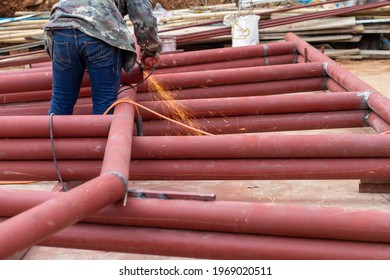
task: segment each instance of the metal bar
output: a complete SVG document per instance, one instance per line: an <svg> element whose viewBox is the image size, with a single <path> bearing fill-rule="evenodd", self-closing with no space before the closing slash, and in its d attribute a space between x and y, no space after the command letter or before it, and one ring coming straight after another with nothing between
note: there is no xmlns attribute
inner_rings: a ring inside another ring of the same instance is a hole
<svg viewBox="0 0 390 280"><path fill-rule="evenodd" d="M188 65L189 66L179 66L175 67L163 68L155 70L154 75L174 73L190 72L215 70L233 68L239 68L250 67L271 65L290 64L294 63L295 55L291 53L291 54L282 55L265 57L255 57L244 59L240 59L228 61L208 63Z"/></svg>
<svg viewBox="0 0 390 280"><path fill-rule="evenodd" d="M390 157L390 135L386 134L374 135L335 135L330 135L228 135L222 135L211 137L185 136L152 136L134 137L133 143L132 159L237 159L288 158L296 159L301 158L385 158ZM50 141L45 139L39 139L31 141L33 139L17 139L13 140L0 140L0 160L48 160L52 158ZM63 160L78 159L102 159L104 150L106 146L106 139L102 138L92 139L56 139L56 151L57 159ZM237 143L246 143L238 147Z"/></svg>
<svg viewBox="0 0 390 280"><path fill-rule="evenodd" d="M358 93L352 93L346 92L342 94L314 93L300 94L299 98L295 95L279 95L259 96L239 97L223 98L203 99L181 100L175 101L175 105L179 108L184 108L190 117L204 117L248 115L267 114L296 113L345 110L356 110L367 109L367 105L365 99L365 95ZM151 102L139 102L143 105L154 111L171 117L175 117L172 111L170 102L165 101ZM149 120L159 118L154 114L139 108L144 120Z"/></svg>
<svg viewBox="0 0 390 280"><path fill-rule="evenodd" d="M183 111L188 119L202 117L229 116L266 114L296 113L347 110L357 110L368 109L367 104L367 94L363 93L347 92L340 94L330 94L326 92L308 93L299 95L298 99L296 95L276 95L234 97L224 98L175 100L174 104L177 109L172 111L172 101L151 101L139 102L139 104L167 117L177 118L177 110ZM4 115L11 116L16 114L21 115L34 115L47 113L49 106L49 102L36 102L28 106L21 104L8 104L1 106L0 115ZM91 114L92 104L88 102L84 103L80 99L74 109L76 114ZM144 121L161 118L151 111L140 108L140 112Z"/></svg>
<svg viewBox="0 0 390 280"><path fill-rule="evenodd" d="M380 117L380 116L373 112L370 112L367 118L367 121L369 125L379 133L385 133L390 132L390 124Z"/></svg>
<svg viewBox="0 0 390 280"><path fill-rule="evenodd" d="M269 204L234 201L210 201L165 199L151 199L129 198L129 202L124 208L117 205L110 205L88 216L83 222L102 224L135 226L161 228L209 231L296 237L333 239L337 240L364 241L386 243L390 243L390 211L354 209L350 211L343 208L278 204ZM0 217L12 217L35 206L63 194L40 191L0 190Z"/></svg>
<svg viewBox="0 0 390 280"><path fill-rule="evenodd" d="M135 160L131 162L130 179L135 180L308 180L312 179L316 180L335 179L345 180L354 179L390 179L390 158L334 158L332 159L237 159L233 160L223 159L193 160ZM58 179L52 161L8 161L0 163L0 180L5 181L54 181ZM85 181L98 176L101 170L101 161L86 160L82 161L72 161L58 161L59 169L64 181Z"/></svg>
<svg viewBox="0 0 390 280"><path fill-rule="evenodd" d="M278 81L276 84L274 81L243 84L238 84L214 86L202 88L175 89L171 94L175 100L186 99L214 98L229 97L254 96L301 92L319 91L323 91L324 80L323 76L318 78L306 78L290 80ZM136 95L137 102L157 100L163 100L163 98L159 92L151 91L143 92L137 91L137 97Z"/></svg>
<svg viewBox="0 0 390 280"><path fill-rule="evenodd" d="M202 64L226 61L239 60L247 58L268 57L290 54L294 54L295 46L289 42L276 42L274 43L261 44L250 46L246 46L235 48L221 48L186 52L162 55L157 69L163 68L172 67L188 66L198 64Z"/></svg>
<svg viewBox="0 0 390 280"><path fill-rule="evenodd" d="M117 226L78 224L52 236L39 244L45 246L75 248L147 254L210 259L257 259L274 260L301 259L367 259L379 259L388 260L390 256L390 245L377 243L310 239L264 236L222 233L172 230Z"/></svg>
<svg viewBox="0 0 390 280"><path fill-rule="evenodd" d="M111 123L113 119L112 115L101 116L91 115L82 116L78 115L72 116L56 116L53 120L53 132L56 137L107 137ZM1 126L0 133L0 138L30 138L41 137L48 138L50 137L49 124L49 116L45 115L43 116L30 116L27 118L23 116L0 116L0 122Z"/></svg>
<svg viewBox="0 0 390 280"><path fill-rule="evenodd" d="M362 127L367 126L365 119L368 113L367 111L357 110L353 111L316 112L308 113L297 113L281 114L259 115L236 116L205 118L199 118L195 120L191 120L197 127L211 134L234 134L266 132L302 130L343 128ZM143 131L145 136L172 135L187 135L192 134L189 130L183 127L164 120L143 121Z"/></svg>
<svg viewBox="0 0 390 280"><path fill-rule="evenodd" d="M205 87L217 85L225 85L269 81L277 81L289 79L316 77L320 77L324 76L324 65L321 63L309 63L305 64L275 65L230 69L226 69L203 72L191 72L156 75L151 83L150 79L138 87L138 91L145 91L149 88L153 88L152 82L163 85L165 89L184 88ZM128 82L125 78L124 83Z"/></svg>

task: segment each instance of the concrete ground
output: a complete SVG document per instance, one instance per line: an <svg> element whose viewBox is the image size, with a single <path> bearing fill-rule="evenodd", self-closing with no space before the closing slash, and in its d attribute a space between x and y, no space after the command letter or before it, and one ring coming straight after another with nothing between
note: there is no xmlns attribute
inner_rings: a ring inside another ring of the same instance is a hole
<svg viewBox="0 0 390 280"><path fill-rule="evenodd" d="M176 181L158 182L154 181L138 183L137 188L170 191L174 190L181 191L209 193L215 193L218 200L251 201L249 202L284 204L294 204L316 206L327 206L360 209L367 209L390 210L390 194L381 193L359 193L358 188L359 180L316 180L294 181L252 181ZM26 260L37 260L58 259L62 260L83 259L99 259L108 260L131 259L171 259L166 257L144 255L69 249L43 247L37 246L30 249L22 258ZM340 61L339 63L373 87L390 97L390 60L378 60L376 61ZM50 190L56 182L43 182L39 184L5 185L0 187L7 188L40 189ZM368 128L356 129L325 131L317 131L314 133L374 133Z"/></svg>

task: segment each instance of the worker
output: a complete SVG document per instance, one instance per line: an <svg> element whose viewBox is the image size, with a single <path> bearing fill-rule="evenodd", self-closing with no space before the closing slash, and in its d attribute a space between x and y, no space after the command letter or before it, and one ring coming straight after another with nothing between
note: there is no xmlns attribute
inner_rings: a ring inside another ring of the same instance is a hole
<svg viewBox="0 0 390 280"><path fill-rule="evenodd" d="M88 70L92 91L93 114L103 114L109 106L116 101L121 82L122 67L126 73L130 73L137 59L135 44L130 31L123 16L128 15L134 27L134 33L141 52L141 63L145 63L145 60L157 62L162 48L161 41L157 33L157 20L152 11L152 5L150 0L113 0L101 1L79 0L61 0L52 7L50 19L44 28L45 32L45 46L47 51L52 59L52 98L50 104L49 114L62 115L69 115L73 113L73 109L79 94L85 70Z"/></svg>

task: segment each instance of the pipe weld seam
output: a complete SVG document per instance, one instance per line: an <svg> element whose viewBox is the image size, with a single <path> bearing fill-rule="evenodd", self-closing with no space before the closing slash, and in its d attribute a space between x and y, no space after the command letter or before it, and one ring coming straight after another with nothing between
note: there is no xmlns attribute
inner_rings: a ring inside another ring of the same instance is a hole
<svg viewBox="0 0 390 280"><path fill-rule="evenodd" d="M124 187L124 193L123 206L126 206L127 202L128 190L128 180L124 175L119 172L115 171L110 171L102 174L102 175L109 174L113 175L119 178L119 179L122 183Z"/></svg>
<svg viewBox="0 0 390 280"><path fill-rule="evenodd" d="M372 90L366 90L368 91L358 92L357 95L359 97L363 97L363 100L367 105L369 97L373 92Z"/></svg>
<svg viewBox="0 0 390 280"><path fill-rule="evenodd" d="M269 47L266 43L263 47L264 52L263 56L266 57L268 56L269 48Z"/></svg>
<svg viewBox="0 0 390 280"><path fill-rule="evenodd" d="M329 63L330 62L324 62L322 63L323 69L323 74L328 76L327 70Z"/></svg>

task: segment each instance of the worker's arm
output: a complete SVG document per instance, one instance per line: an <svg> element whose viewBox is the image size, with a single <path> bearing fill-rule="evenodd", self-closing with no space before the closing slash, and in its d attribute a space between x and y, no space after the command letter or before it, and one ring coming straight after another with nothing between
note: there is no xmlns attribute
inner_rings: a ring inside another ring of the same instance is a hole
<svg viewBox="0 0 390 280"><path fill-rule="evenodd" d="M134 27L134 32L137 39L137 42L140 47L144 57L154 57L158 56L161 51L162 47L161 41L158 36L157 24L157 20L152 11L152 5L150 0L126 0L129 18L132 22Z"/></svg>

